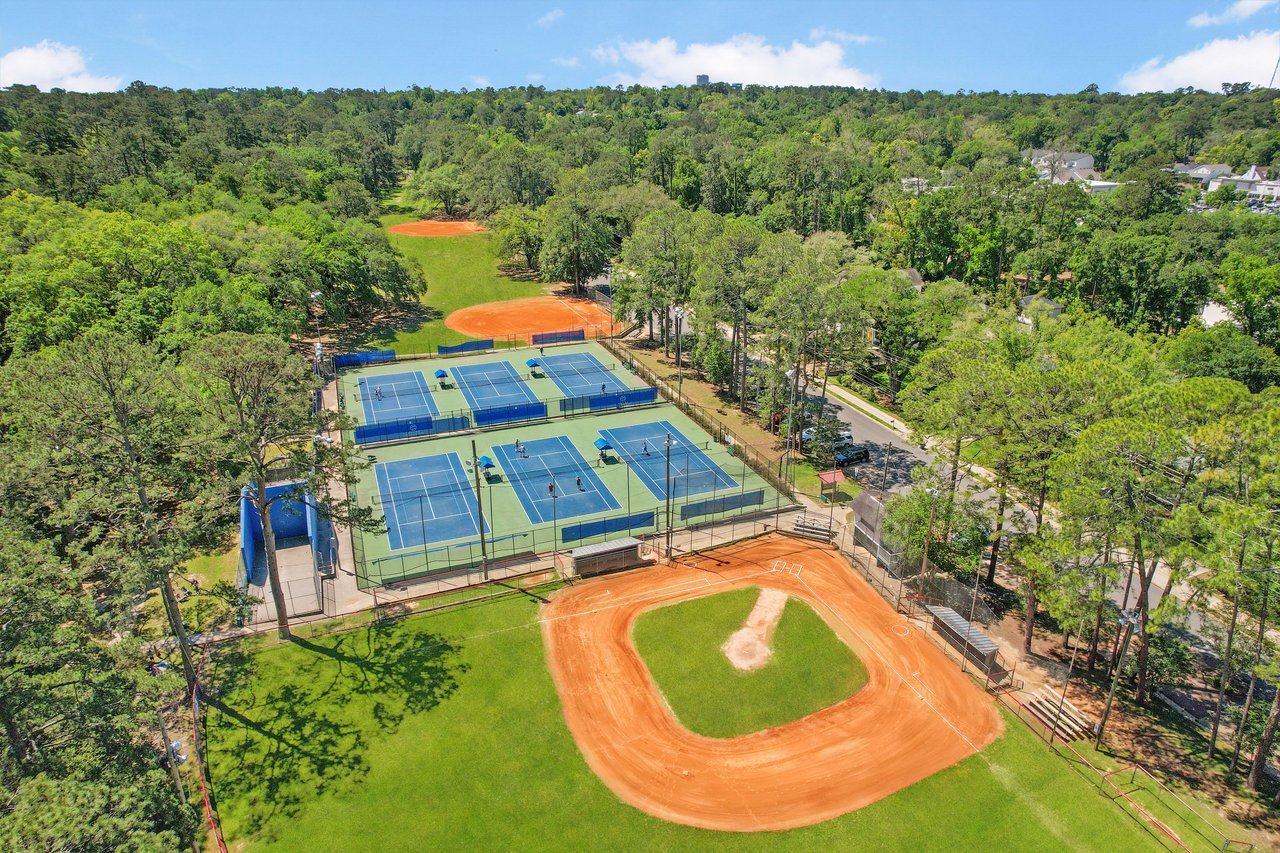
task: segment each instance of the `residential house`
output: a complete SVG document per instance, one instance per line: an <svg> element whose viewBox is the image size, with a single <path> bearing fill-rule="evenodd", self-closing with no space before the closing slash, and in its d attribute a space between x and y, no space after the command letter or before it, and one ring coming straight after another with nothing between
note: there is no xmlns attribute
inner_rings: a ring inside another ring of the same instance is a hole
<svg viewBox="0 0 1280 853"><path fill-rule="evenodd" d="M1213 180L1223 175L1228 175L1233 171L1228 164L1193 164L1175 163L1173 167L1174 174L1180 178L1197 181L1203 186L1207 185Z"/></svg>
<svg viewBox="0 0 1280 853"><path fill-rule="evenodd" d="M1075 182L1099 181L1102 177L1094 168L1094 156L1081 152L1063 152L1046 149L1032 149L1023 152L1024 156L1036 170L1041 180L1049 180L1056 184L1063 184Z"/></svg>

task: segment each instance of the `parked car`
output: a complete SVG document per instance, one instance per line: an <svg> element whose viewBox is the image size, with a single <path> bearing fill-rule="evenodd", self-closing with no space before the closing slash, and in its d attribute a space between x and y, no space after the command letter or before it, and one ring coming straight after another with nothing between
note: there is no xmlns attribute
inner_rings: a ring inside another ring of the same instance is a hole
<svg viewBox="0 0 1280 853"><path fill-rule="evenodd" d="M847 447L841 450L837 450L835 457L836 464L842 467L848 465L864 463L869 461L869 450L864 447Z"/></svg>
<svg viewBox="0 0 1280 853"><path fill-rule="evenodd" d="M843 430L838 434L838 438L835 443L837 447L844 446L853 443L853 437L851 431L847 430ZM814 439L815 433L814 428L807 428L801 432L801 437L804 442L810 442Z"/></svg>

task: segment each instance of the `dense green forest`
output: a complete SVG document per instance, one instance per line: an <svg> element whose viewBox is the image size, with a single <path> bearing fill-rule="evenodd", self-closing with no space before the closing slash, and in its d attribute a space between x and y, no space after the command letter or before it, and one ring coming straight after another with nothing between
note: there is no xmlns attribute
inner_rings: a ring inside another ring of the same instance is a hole
<svg viewBox="0 0 1280 853"><path fill-rule="evenodd" d="M1176 160L1280 167L1280 91L1243 87L1123 97L1090 89L1068 96L748 87L437 91L170 90L135 82L122 92L87 95L14 86L0 92L0 433L0 507L0 848L179 850L198 835L196 809L181 804L160 762L154 709L180 701L194 665L171 577L184 560L225 541L241 485L261 476L268 447L333 426L307 407L313 385L299 353L312 323L329 332L399 301L430 300L430 282L390 246L378 218L389 206L433 216L472 216L489 222L502 258L550 280L580 283L613 266L617 306L669 346L669 307L691 310L686 349L701 374L783 439L798 432L789 402L839 381L893 405L946 448L951 469L934 473L957 531L978 518L992 566L1004 559L1024 581L1028 633L1043 609L1095 643L1107 594L1131 571L1145 589L1158 565L1211 568L1198 582L1236 606L1224 642L1222 685L1239 673L1276 683L1280 659L1264 641L1231 655L1248 620L1266 620L1280 477L1280 220L1227 203L1214 213L1184 213L1195 194L1167 169ZM1119 189L1103 196L1038 180L1021 153L1030 147L1086 151ZM999 507L974 506L956 491L954 471L975 452L995 475ZM153 676L146 667L158 634L140 618L140 603L159 589L176 670ZM1149 655L1164 611L1142 609L1135 692L1150 695ZM1280 720L1280 698L1249 737L1255 784ZM919 499L894 511L907 544L924 537ZM1033 310L1019 323L1019 298L1041 292L1066 309L1057 320ZM1014 545L999 535L1017 503L1034 516ZM1196 318L1210 300L1229 308L1237 322L1206 328ZM973 541L955 537L939 549L965 556ZM349 462L335 449L326 477Z"/></svg>

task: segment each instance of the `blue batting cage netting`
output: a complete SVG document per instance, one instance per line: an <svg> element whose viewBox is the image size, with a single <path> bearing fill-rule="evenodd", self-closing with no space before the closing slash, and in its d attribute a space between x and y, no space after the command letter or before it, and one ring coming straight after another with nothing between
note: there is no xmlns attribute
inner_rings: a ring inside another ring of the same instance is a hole
<svg viewBox="0 0 1280 853"><path fill-rule="evenodd" d="M470 341L455 345L437 345L437 354L442 355L448 355L461 353L485 351L493 349L494 343L493 338L484 340Z"/></svg>
<svg viewBox="0 0 1280 853"><path fill-rule="evenodd" d="M757 490L751 492L732 494L687 504L680 508L680 520L706 515L724 512L745 507L762 505L764 501L764 490Z"/></svg>
<svg viewBox="0 0 1280 853"><path fill-rule="evenodd" d="M396 354L392 349L379 351L335 355L334 360L334 367L338 368L376 364L396 361Z"/></svg>
<svg viewBox="0 0 1280 853"><path fill-rule="evenodd" d="M332 566L335 556L335 540L330 523L319 511L311 495L304 495L301 500L291 495L298 487L298 482L285 482L270 485L266 492L268 499L275 499L270 506L271 524L277 543L287 539L306 538L312 550L313 561L317 568ZM264 545L263 531L256 507L251 497L253 485L243 487L241 494L240 519L240 545L245 575L240 579L242 587L252 583L263 584L266 580L264 573L256 576Z"/></svg>
<svg viewBox="0 0 1280 853"><path fill-rule="evenodd" d="M635 531L654 527L656 515L654 511L594 520L564 527L561 531L561 541L567 543L595 536L624 531Z"/></svg>
<svg viewBox="0 0 1280 853"><path fill-rule="evenodd" d="M368 444L387 441L391 441L469 429L471 425L470 419L465 416L441 417L424 416L357 426L354 432L354 440L356 444Z"/></svg>
<svg viewBox="0 0 1280 853"><path fill-rule="evenodd" d="M544 333L537 333L532 336L532 344L539 345L585 340L585 330L581 329Z"/></svg>

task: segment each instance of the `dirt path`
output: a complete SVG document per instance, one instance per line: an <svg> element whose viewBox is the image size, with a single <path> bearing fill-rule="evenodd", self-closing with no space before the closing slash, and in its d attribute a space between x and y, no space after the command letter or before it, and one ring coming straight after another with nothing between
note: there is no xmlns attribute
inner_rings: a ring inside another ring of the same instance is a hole
<svg viewBox="0 0 1280 853"><path fill-rule="evenodd" d="M589 765L620 798L654 816L692 826L731 831L783 830L817 823L863 807L951 765L991 743L1002 729L993 703L930 642L885 603L835 552L787 537L774 535L727 548L679 565L655 567L589 581L560 591L544 609L542 624L549 666L559 694L565 719ZM784 726L736 738L715 739L693 734L674 720L632 641L632 626L640 613L657 606L751 585L764 586L806 601L860 657L868 671L868 683L851 698Z"/></svg>
<svg viewBox="0 0 1280 853"><path fill-rule="evenodd" d="M773 653L771 643L773 635L789 597L787 593L774 589L762 589L753 608L742 627L731 635L722 647L722 651L734 667L741 671L755 671L768 663Z"/></svg>

